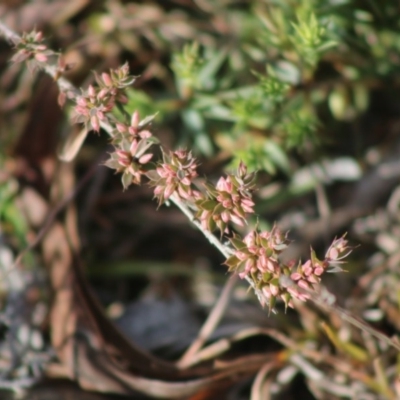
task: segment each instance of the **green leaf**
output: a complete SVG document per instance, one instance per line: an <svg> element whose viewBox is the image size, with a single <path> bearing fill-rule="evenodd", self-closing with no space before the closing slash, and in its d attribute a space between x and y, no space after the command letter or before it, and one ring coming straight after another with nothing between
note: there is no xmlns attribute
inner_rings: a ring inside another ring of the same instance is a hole
<svg viewBox="0 0 400 400"><path fill-rule="evenodd" d="M273 275L271 272L265 272L264 274L263 272L262 279L265 283L269 283L270 280Z"/></svg>
<svg viewBox="0 0 400 400"><path fill-rule="evenodd" d="M202 209L209 211L213 211L218 203L219 202L217 202L213 200L206 200L202 202L201 201L200 205Z"/></svg>
<svg viewBox="0 0 400 400"><path fill-rule="evenodd" d="M125 190L131 185L132 181L132 176L128 171L124 171L122 175L121 180L124 190Z"/></svg>
<svg viewBox="0 0 400 400"><path fill-rule="evenodd" d="M198 75L199 86L203 89L208 90L214 90L217 84L216 75L223 63L226 59L227 55L227 51L225 50L223 51L213 51L211 55L210 53L207 58L208 58L205 63L204 61L202 66L199 70Z"/></svg>
<svg viewBox="0 0 400 400"><path fill-rule="evenodd" d="M266 156L270 158L273 162L276 165L283 171L289 175L290 173L290 166L287 154L285 153L281 147L271 140L266 140L264 143L264 149Z"/></svg>
<svg viewBox="0 0 400 400"><path fill-rule="evenodd" d="M241 251L247 248L246 244L240 239L239 239L235 237L233 238L231 238L230 241L231 243L236 249Z"/></svg>
<svg viewBox="0 0 400 400"><path fill-rule="evenodd" d="M237 267L240 262L240 261L236 256L232 255L223 263L228 266L230 271L231 270L237 268Z"/></svg>

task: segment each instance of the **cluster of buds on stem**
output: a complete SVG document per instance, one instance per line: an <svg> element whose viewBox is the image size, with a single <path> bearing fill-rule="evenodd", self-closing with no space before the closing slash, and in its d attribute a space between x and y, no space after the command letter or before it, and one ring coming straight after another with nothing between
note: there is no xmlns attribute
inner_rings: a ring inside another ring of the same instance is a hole
<svg viewBox="0 0 400 400"><path fill-rule="evenodd" d="M126 88L132 85L137 77L129 75L129 67L127 63L126 63L120 67L116 69L111 69L109 73L102 73L101 76L95 74L96 81L100 89L110 92L111 95L115 97L116 101L126 105L127 98L124 92L125 88Z"/></svg>
<svg viewBox="0 0 400 400"><path fill-rule="evenodd" d="M207 196L195 201L198 208L197 218L199 218L204 229L212 232L218 227L222 233L226 232L229 221L243 227L246 222L246 215L254 212L254 203L252 199L252 192L255 187L255 173L248 174L246 166L241 162L235 174L229 174L226 178L221 177L215 187L206 183Z"/></svg>
<svg viewBox="0 0 400 400"><path fill-rule="evenodd" d="M117 102L123 104L128 101L122 90L131 85L136 78L129 75L129 69L127 64L126 64L115 70L110 70L110 73L103 73L100 77L96 75L96 79L98 87L91 85L76 99L75 114L75 122L85 123L87 131L92 129L98 133L100 129L100 122L108 120L107 115L113 108Z"/></svg>
<svg viewBox="0 0 400 400"><path fill-rule="evenodd" d="M350 254L351 250L348 245L348 241L346 240L345 235L337 239L335 239L327 251L324 260L319 260L316 255L314 250L311 248L311 257L303 264L299 263L295 271L292 272L290 276L291 280L300 288L306 291L311 291L315 289L315 286L321 282L321 276L326 272L338 272L343 270L337 265L343 263L342 260ZM288 290L290 291L293 296L304 300L310 297L305 293L300 293L293 284Z"/></svg>
<svg viewBox="0 0 400 400"><path fill-rule="evenodd" d="M155 186L154 194L160 205L172 196L190 205L195 212L205 235L209 237L217 227L222 235L228 231L228 224L233 223L244 227L247 215L254 213L254 203L252 199L255 177L254 173L247 174L247 167L241 162L235 174L229 174L225 177L221 177L216 185L206 184L205 195L193 189L193 182L197 175L197 163L190 151L180 150L167 153L163 152L163 160L156 167L150 162L154 156L149 151L150 147L159 142L146 127L155 116L140 121L138 112L134 112L129 125L116 121L108 116L116 103L121 106L128 101L123 91L134 82L135 78L129 75L129 65L125 64L119 68L96 76L97 87L91 85L76 98L75 113L77 122L85 123L87 130L92 129L99 133L101 120L111 124L114 149L105 165L122 174L122 184L125 189L133 183L140 184L143 175L149 178L151 185ZM325 272L336 272L342 269L338 266L351 251L344 236L335 240L329 248L323 260L319 260L312 249L311 258L304 263L283 263L279 257L289 244L287 237L275 225L270 232L253 230L243 238L235 234L230 238L232 255L224 262L230 270L238 274L242 279L246 278L256 290L263 305L268 304L271 311L279 297L287 307L293 307L293 299L305 301L310 297L308 293L315 290ZM48 61L48 57L55 54L42 43L43 39L41 32L32 31L15 41L16 53L11 60L15 62L28 61L39 67L43 67ZM58 74L67 67L59 62ZM281 284L285 279L291 281L291 285Z"/></svg>
<svg viewBox="0 0 400 400"><path fill-rule="evenodd" d="M163 162L159 163L156 169L148 173L147 175L150 180L151 185L155 186L154 195L158 200L160 205L166 201L174 193L176 193L178 197L186 201L191 201L199 197L200 193L192 188L192 181L198 176L197 171L197 163L191 152L182 149L168 153L163 152Z"/></svg>
<svg viewBox="0 0 400 400"><path fill-rule="evenodd" d="M147 174L146 166L152 158L153 154L148 152L149 148L154 144L159 142L148 129L141 129L146 125L139 122L139 115L137 111L133 113L130 126L117 122L113 143L116 150L110 154L110 158L105 163L106 166L113 169L122 174L122 184L125 189L133 183L140 184L141 180L141 176Z"/></svg>
<svg viewBox="0 0 400 400"><path fill-rule="evenodd" d="M351 251L344 236L334 241L328 250L324 260L319 260L311 249L311 258L304 263L299 263L297 267L293 268L294 263L283 264L278 257L287 247L289 243L287 235L283 235L275 225L270 232L266 231L260 232L254 230L247 234L243 240L235 236L231 239L231 243L235 250L232 255L225 262L230 271L234 271L242 278L249 277L254 283L255 287L261 291L265 301L263 305L268 304L271 311L279 297L284 302L286 307L293 307L293 299L305 301L310 297L308 292L315 290L321 280L321 276L331 268L333 272L342 261ZM291 286L282 285L282 276L288 277L293 282Z"/></svg>
<svg viewBox="0 0 400 400"><path fill-rule="evenodd" d="M27 61L29 66L33 69L38 69L43 68L48 61L49 56L56 55L56 53L51 50L50 51L44 43L43 45L43 37L42 32L38 32L34 30L28 33L24 33L21 37L15 44L16 52L11 59L12 62L23 62Z"/></svg>

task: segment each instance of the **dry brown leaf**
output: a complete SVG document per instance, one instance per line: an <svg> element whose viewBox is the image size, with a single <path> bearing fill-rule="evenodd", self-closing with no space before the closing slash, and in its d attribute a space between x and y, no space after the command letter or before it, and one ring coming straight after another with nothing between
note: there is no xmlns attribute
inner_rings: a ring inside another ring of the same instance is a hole
<svg viewBox="0 0 400 400"><path fill-rule="evenodd" d="M61 146L61 148L58 153L58 157L63 161L68 162L72 161L76 156L87 136L88 132L87 128L77 129L75 127L67 137L65 141Z"/></svg>

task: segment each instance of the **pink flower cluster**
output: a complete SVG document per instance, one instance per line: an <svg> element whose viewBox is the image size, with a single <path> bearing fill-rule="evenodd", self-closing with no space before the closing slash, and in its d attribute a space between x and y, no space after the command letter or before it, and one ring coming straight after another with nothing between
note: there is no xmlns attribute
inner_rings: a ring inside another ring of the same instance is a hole
<svg viewBox="0 0 400 400"><path fill-rule="evenodd" d="M130 126L118 123L116 126L116 133L114 137L115 152L111 153L110 157L105 163L106 166L113 169L122 174L122 183L125 190L131 183L140 184L141 180L141 176L147 172L144 167L152 158L154 154L146 152L153 144L158 143L157 139L153 137L151 132L146 129L141 129L138 112L134 112L132 116Z"/></svg>
<svg viewBox="0 0 400 400"><path fill-rule="evenodd" d="M149 178L152 185L155 186L154 195L159 200L159 204L163 203L174 193L186 201L198 198L199 194L196 190L193 190L192 185L193 180L198 176L197 171L197 163L191 152L182 149L168 153L163 153L163 162L158 164L156 170L150 171L147 175Z"/></svg>
<svg viewBox="0 0 400 400"><path fill-rule="evenodd" d="M229 175L225 178L221 177L215 187L206 183L207 196L199 199L196 203L199 210L197 216L201 222L203 228L212 232L217 226L222 233L227 231L228 222L232 222L242 227L246 222L246 215L254 212L254 203L252 199L252 193L254 186L255 174L247 174L247 167L241 162L235 175Z"/></svg>
<svg viewBox="0 0 400 400"><path fill-rule="evenodd" d="M175 199L179 199L196 212L195 217L200 221L203 232L210 238L212 232L218 228L221 234L230 233L228 227L230 222L243 227L247 222L247 216L254 213L254 203L252 197L255 185L255 173L247 173L247 167L241 162L235 173L220 178L215 186L209 183L205 183L205 192L201 193L193 188L195 180L198 176L197 170L198 164L190 151L182 150L163 152L163 159L156 167L150 163L154 155L148 149L159 142L146 127L155 116L141 120L137 111L133 112L130 123L122 123L108 116L115 104L123 104L128 101L124 91L137 79L129 74L128 63L100 75L95 74L97 86L91 85L76 98L75 113L75 120L85 124L86 128L99 132L101 122L107 122L112 128L111 136L114 149L105 165L122 174L122 184L125 189L133 183L139 185L144 174L155 188L154 195L161 205L173 195ZM345 236L335 239L327 251L323 260L319 260L312 249L310 259L305 262L283 264L280 258L281 253L286 249L289 243L287 236L274 226L271 231L252 230L243 238L235 234L230 238L232 254L225 262L230 271L234 271L243 279L248 279L256 290L263 305L268 304L271 311L278 298L282 299L286 306L293 307L293 299L307 300L325 272L335 272L341 270L339 266L351 251ZM44 45L41 32L31 31L15 41L16 52L12 59L13 62L29 61L34 67L43 68L48 61L49 56L56 54ZM60 56L55 80L68 67ZM65 101L66 93L61 93L61 104ZM76 95L73 90L70 98Z"/></svg>
<svg viewBox="0 0 400 400"><path fill-rule="evenodd" d="M15 62L23 62L27 61L35 68L41 68L47 63L49 55L55 55L56 53L48 49L46 45L43 44L43 37L42 32L38 32L34 30L28 33L24 33L19 41L16 44L15 42L16 52L10 61Z"/></svg>
<svg viewBox="0 0 400 400"><path fill-rule="evenodd" d="M100 129L100 121L107 121L107 115L113 108L116 102L126 103L127 99L122 90L133 83L136 78L129 75L129 69L126 63L123 66L115 70L110 70L110 73L104 73L100 76L96 76L98 87L96 88L91 84L86 91L82 91L82 95L76 99L75 114L75 121L85 123L88 130L92 129L98 133Z"/></svg>
<svg viewBox="0 0 400 400"><path fill-rule="evenodd" d="M235 271L241 278L250 277L258 289L260 289L265 299L265 303L269 304L270 310L274 305L277 298L281 298L286 306L293 307L293 298L305 301L310 297L309 292L315 289L316 285L320 283L323 273L329 272L328 268L334 266L350 253L347 241L342 237L334 241L328 250L324 260L319 260L314 251L311 251L311 259L302 264L300 263L293 272L292 264L283 264L278 257L288 245L287 235L283 235L275 225L270 232L266 231L260 232L256 230L252 231L242 240L235 236L231 241L235 251L225 262L229 269ZM281 284L281 276L286 276L293 284L285 286Z"/></svg>

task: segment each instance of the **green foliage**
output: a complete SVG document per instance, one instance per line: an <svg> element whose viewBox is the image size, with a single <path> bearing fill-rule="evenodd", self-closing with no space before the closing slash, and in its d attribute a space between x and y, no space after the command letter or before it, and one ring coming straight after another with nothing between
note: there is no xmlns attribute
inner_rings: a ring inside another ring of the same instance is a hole
<svg viewBox="0 0 400 400"><path fill-rule="evenodd" d="M182 52L175 53L173 57L171 66L177 78L176 82L179 93L182 98L187 98L191 96L192 90L201 88L200 71L202 60L199 53L199 46L197 42L193 42L184 46Z"/></svg>
<svg viewBox="0 0 400 400"><path fill-rule="evenodd" d="M297 51L299 56L304 62L312 67L315 67L320 58L320 54L332 47L336 46L337 42L330 37L325 26L319 21L314 13L307 10L306 11L300 10L297 17L298 23L292 23L294 30L294 32L291 39Z"/></svg>
<svg viewBox="0 0 400 400"><path fill-rule="evenodd" d="M4 181L0 180L0 222L2 229L6 233L15 238L19 247L22 247L26 245L26 234L28 229L25 218L20 212L16 204L16 199L18 195L18 185L16 179L8 179Z"/></svg>
<svg viewBox="0 0 400 400"><path fill-rule="evenodd" d="M397 55L400 48L396 11L392 1L359 3L352 0L334 1L254 1L240 8L219 5L209 11L217 14L226 13L231 23L224 34L198 35L199 40L186 42L173 52L170 65L174 80L168 82L168 90L150 97L144 91L132 90L129 95L128 113L137 108L143 115L159 111L158 123L179 126L174 131L176 135L176 146L191 148L195 155L211 156L220 154L231 159L230 166L237 166L242 159L252 168L274 175L278 170L290 174L291 156L302 157L308 162L317 160L325 146L334 145L340 138L335 136L329 127L337 121L349 123L360 117L368 109L371 89L377 84L373 79L392 79L400 69Z"/></svg>

